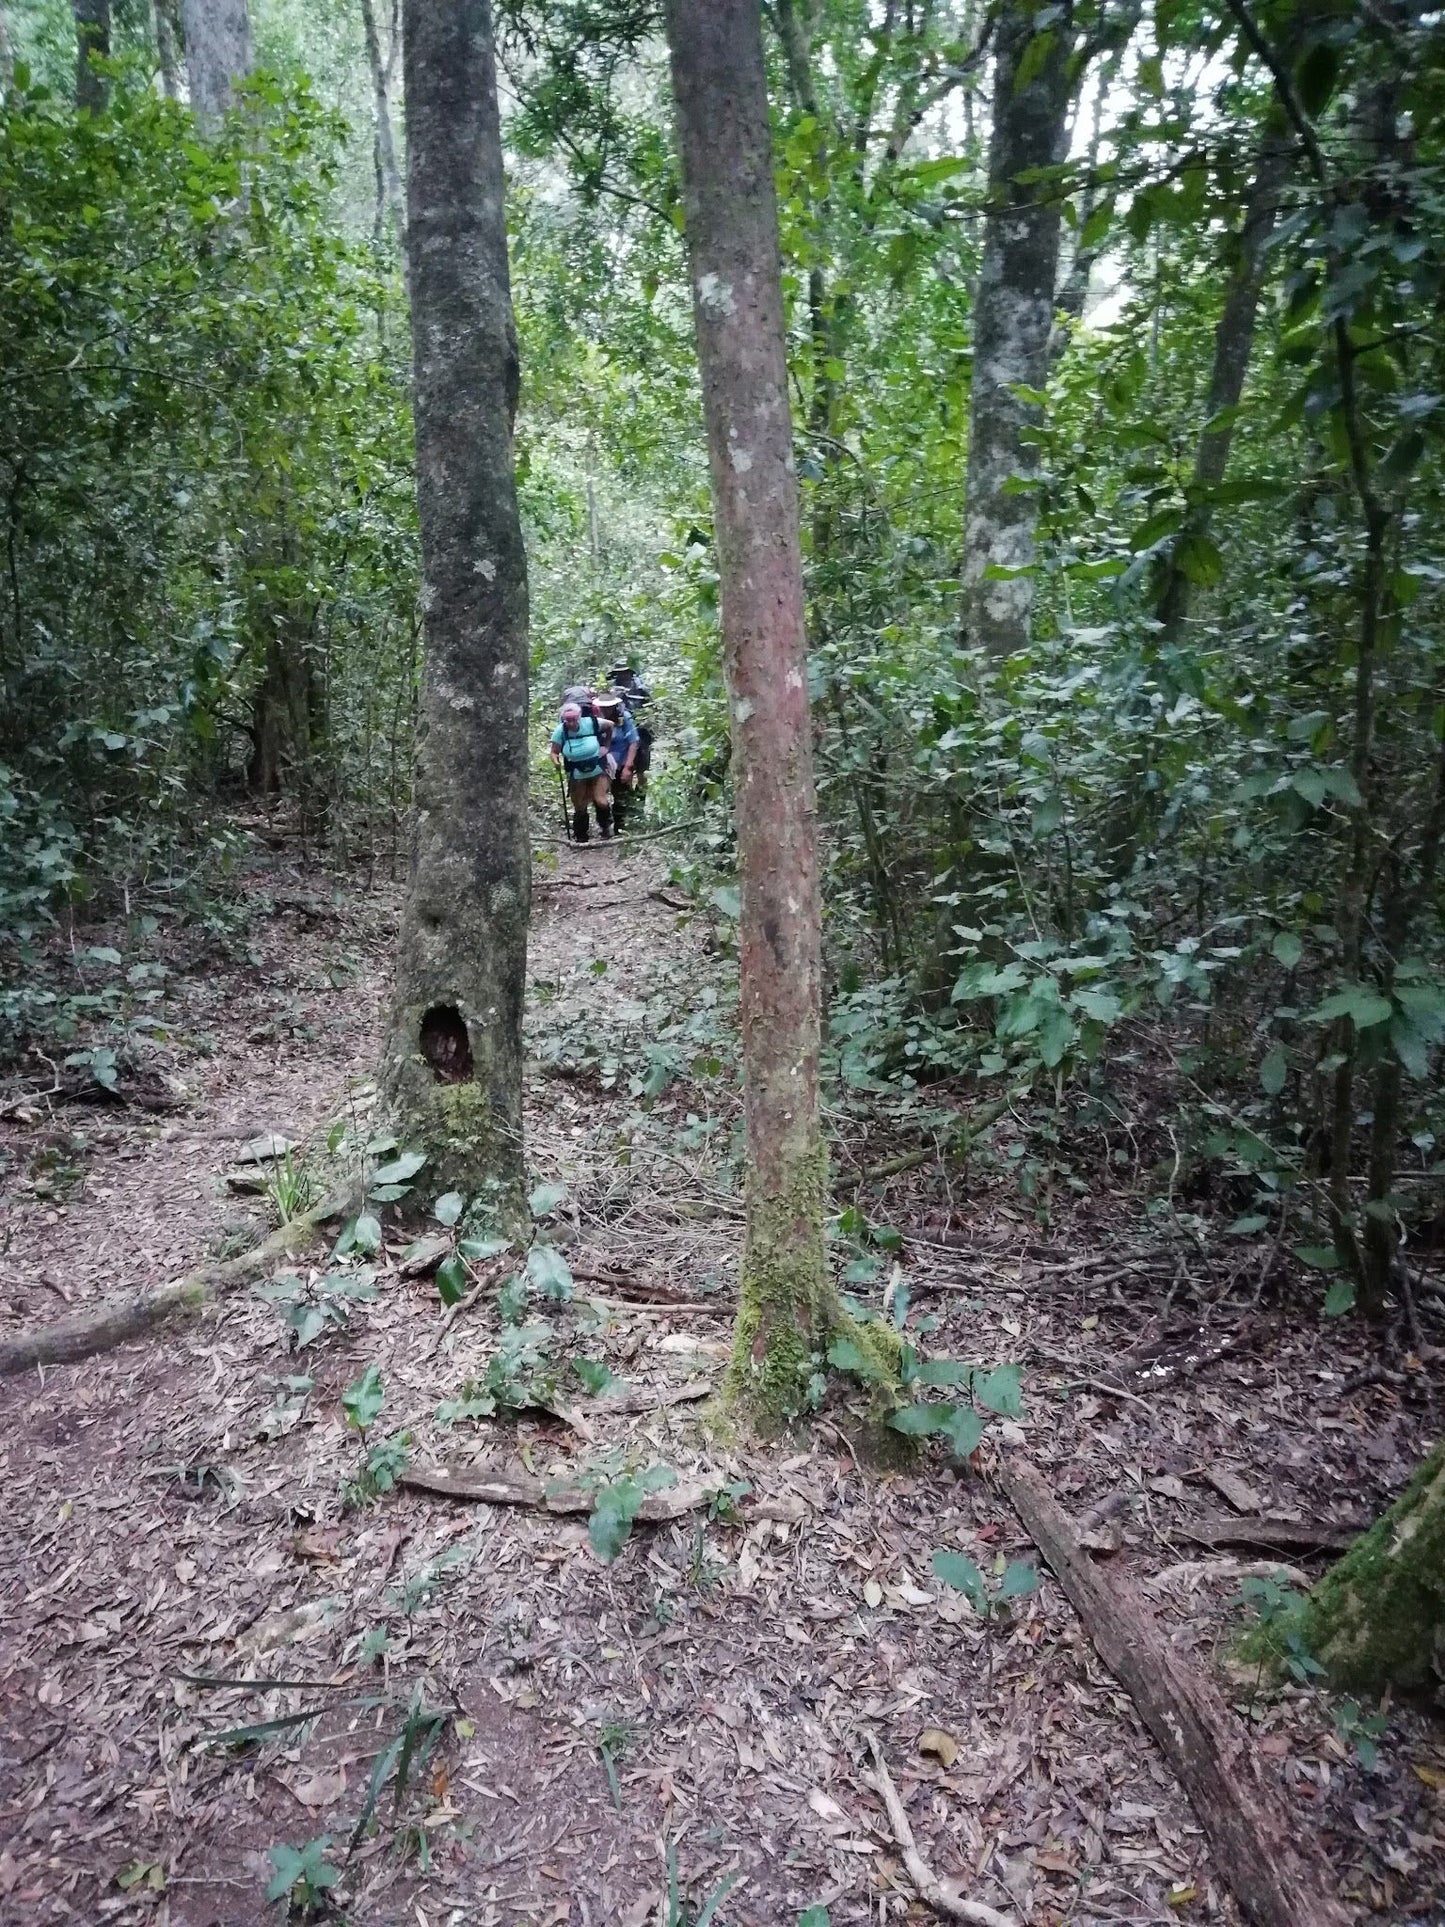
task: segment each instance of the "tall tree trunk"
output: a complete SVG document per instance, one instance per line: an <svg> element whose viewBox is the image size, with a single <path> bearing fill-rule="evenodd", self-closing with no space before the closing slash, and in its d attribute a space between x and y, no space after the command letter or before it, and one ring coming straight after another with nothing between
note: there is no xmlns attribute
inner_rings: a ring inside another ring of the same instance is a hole
<svg viewBox="0 0 1445 1927"><path fill-rule="evenodd" d="M72 0L77 43L76 103L79 110L99 113L105 108L107 94L106 77L95 67L95 61L109 59L111 50L111 29L110 0Z"/></svg>
<svg viewBox="0 0 1445 1927"><path fill-rule="evenodd" d="M8 93L14 85L14 60L4 0L0 0L0 93Z"/></svg>
<svg viewBox="0 0 1445 1927"><path fill-rule="evenodd" d="M382 184L395 226L405 274L407 255L407 234L405 199L397 160L390 106L387 66L383 61L373 0L361 0L363 25L372 84L378 161Z"/></svg>
<svg viewBox="0 0 1445 1927"><path fill-rule="evenodd" d="M668 0L668 29L685 198L686 226L714 503L741 888L740 950L747 1215L730 1391L734 1398L765 1427L799 1411L838 1317L825 1243L826 1155L819 1122L820 902L797 489L789 414L780 258L760 10L756 0Z"/></svg>
<svg viewBox="0 0 1445 1927"><path fill-rule="evenodd" d="M493 27L489 0L403 0L403 55L409 138L408 225L413 241L411 293L418 509L424 573L425 642L415 785L415 827L410 885L404 909L384 1085L405 1126L430 1153L436 1187L495 1194L506 1217L523 1214L522 1023L530 884L528 833L528 609L526 564L515 492L512 435L520 374L509 278Z"/></svg>
<svg viewBox="0 0 1445 1927"><path fill-rule="evenodd" d="M235 85L250 73L252 64L251 32L247 0L182 0L186 57L191 107L202 127L213 127L231 107Z"/></svg>
<svg viewBox="0 0 1445 1927"><path fill-rule="evenodd" d="M1189 570L1190 544L1206 535L1213 518L1212 492L1225 478L1233 438L1233 418L1217 419L1238 405L1248 372L1260 296L1267 276L1269 249L1285 188L1294 166L1294 140L1278 119L1262 132L1240 232L1234 239L1235 258L1215 336L1211 375L1205 406L1205 422L1196 451L1193 474L1193 500L1163 568L1156 601L1161 647L1175 643L1189 614L1192 580Z"/></svg>
<svg viewBox="0 0 1445 1927"><path fill-rule="evenodd" d="M180 92L180 75L178 18L175 0L154 0L156 44L163 92L167 99L178 100Z"/></svg>
<svg viewBox="0 0 1445 1927"><path fill-rule="evenodd" d="M989 196L975 315L962 584L964 640L1000 660L1028 646L1037 504L1031 491L1012 492L1008 484L1036 476L1039 452L1024 436L1041 422L1041 410L1014 393L1019 386L1039 391L1046 381L1061 231L1058 184L1019 177L1060 165L1065 158L1069 111L1079 80L1071 70L1072 8L1042 31L1047 40L1040 60L1031 6L1007 6L997 19ZM1024 52L1032 47L1026 84L1018 85Z"/></svg>

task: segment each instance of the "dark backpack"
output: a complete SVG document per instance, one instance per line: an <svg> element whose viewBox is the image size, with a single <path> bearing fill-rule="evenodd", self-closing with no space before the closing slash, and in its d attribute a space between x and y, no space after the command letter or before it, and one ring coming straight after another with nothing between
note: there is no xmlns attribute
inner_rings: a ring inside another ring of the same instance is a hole
<svg viewBox="0 0 1445 1927"><path fill-rule="evenodd" d="M595 726L598 720L595 691L589 686L576 685L565 689L563 693L563 704L576 703L585 719L590 718Z"/></svg>

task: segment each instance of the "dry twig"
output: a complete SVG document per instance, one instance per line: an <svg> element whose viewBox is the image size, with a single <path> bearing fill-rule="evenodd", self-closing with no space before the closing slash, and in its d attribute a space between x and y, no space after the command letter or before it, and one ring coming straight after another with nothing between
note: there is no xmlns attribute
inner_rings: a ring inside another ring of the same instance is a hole
<svg viewBox="0 0 1445 1927"><path fill-rule="evenodd" d="M906 1870L920 1898L937 1912L949 1918L972 1923L974 1927L1015 1927L1012 1918L982 1903L964 1898L953 1885L933 1873L919 1852L901 1799L889 1774L881 1746L876 1736L870 1730L865 1736L874 1760L875 1772L866 1777L883 1802L895 1840L901 1852Z"/></svg>

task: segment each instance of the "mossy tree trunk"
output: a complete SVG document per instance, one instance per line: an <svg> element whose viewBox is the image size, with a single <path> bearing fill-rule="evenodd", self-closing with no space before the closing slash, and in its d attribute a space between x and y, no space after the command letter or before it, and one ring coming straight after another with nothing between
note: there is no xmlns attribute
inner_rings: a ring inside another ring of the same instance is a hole
<svg viewBox="0 0 1445 1927"><path fill-rule="evenodd" d="M757 0L668 0L668 27L685 196L686 225L714 502L741 889L740 954L747 1163L747 1217L730 1394L755 1422L773 1426L802 1407L809 1376L839 1317L824 1238L828 1171L819 1120L820 898L797 490L787 389L779 245L760 11Z"/></svg>
<svg viewBox="0 0 1445 1927"><path fill-rule="evenodd" d="M1315 1585L1305 1603L1301 1629L1307 1649L1324 1666L1332 1684L1355 1693L1378 1694L1388 1688L1417 1693L1445 1675L1445 1441L1441 1441L1400 1498Z"/></svg>
<svg viewBox="0 0 1445 1927"><path fill-rule="evenodd" d="M505 1216L516 1215L522 1191L522 1027L530 873L527 813L528 583L513 470L512 427L518 391L518 358L509 279L493 27L488 0L406 0L403 17L404 79L409 142L408 196L418 510L423 564L424 658L417 744L413 859L400 937L396 991L384 1071L385 1092L412 1140L430 1151L432 1182L473 1195L492 1189Z"/></svg>
<svg viewBox="0 0 1445 1927"><path fill-rule="evenodd" d="M107 104L107 79L94 64L111 56L111 17L110 0L71 0L76 32L77 56L76 102L79 110L100 113Z"/></svg>

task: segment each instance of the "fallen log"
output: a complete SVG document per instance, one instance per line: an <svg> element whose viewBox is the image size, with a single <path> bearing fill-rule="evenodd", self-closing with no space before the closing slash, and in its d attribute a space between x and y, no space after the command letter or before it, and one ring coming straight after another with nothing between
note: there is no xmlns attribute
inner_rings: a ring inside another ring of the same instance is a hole
<svg viewBox="0 0 1445 1927"><path fill-rule="evenodd" d="M1073 1604L1104 1663L1128 1691L1146 1725L1173 1766L1209 1840L1216 1866L1249 1920L1261 1927L1350 1927L1352 1917L1339 1898L1328 1868L1302 1847L1300 1821L1259 1758L1247 1732L1211 1681L1167 1642L1143 1596L1122 1574L1097 1566L1080 1543L1075 1525L1031 1463L1006 1457L1000 1469L1000 1483Z"/></svg>
<svg viewBox="0 0 1445 1927"><path fill-rule="evenodd" d="M32 1367L75 1362L140 1338L176 1320L197 1315L208 1304L251 1281L277 1259L304 1246L323 1224L359 1208L355 1192L337 1193L313 1209L286 1222L255 1248L233 1259L204 1266L156 1289L107 1298L95 1307L0 1342L0 1377L11 1376Z"/></svg>
<svg viewBox="0 0 1445 1927"><path fill-rule="evenodd" d="M526 1474L502 1474L486 1468L441 1465L408 1467L396 1482L406 1488L439 1497L498 1505L524 1507L559 1515L591 1513L599 1487L597 1481L545 1480ZM644 1494L635 1517L643 1522L662 1523L685 1517L710 1505L719 1489L696 1481L680 1481L672 1486ZM802 1499L753 1500L745 1497L737 1509L745 1519L797 1523L808 1514Z"/></svg>

